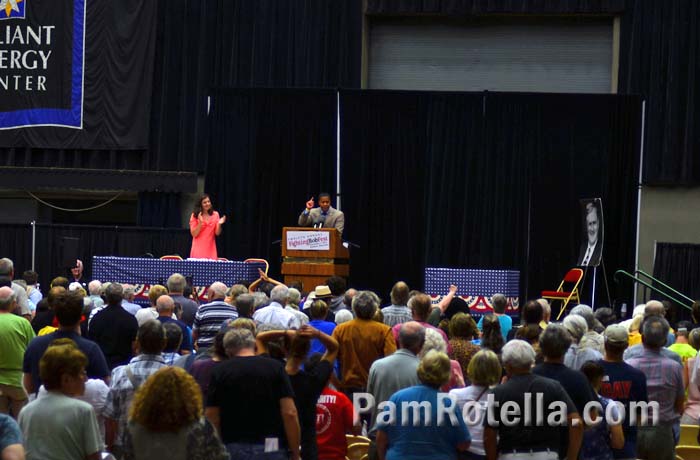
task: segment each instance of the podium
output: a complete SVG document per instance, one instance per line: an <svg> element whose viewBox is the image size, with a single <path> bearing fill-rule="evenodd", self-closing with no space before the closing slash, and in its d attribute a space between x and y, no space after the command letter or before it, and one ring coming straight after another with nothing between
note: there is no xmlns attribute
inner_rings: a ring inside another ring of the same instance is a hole
<svg viewBox="0 0 700 460"><path fill-rule="evenodd" d="M335 228L322 228L318 229L308 228L284 227L282 238L282 272L285 284L295 281L302 282L304 290L310 292L318 285L325 285L327 278L334 275L348 278L349 272L349 250L343 246L341 235Z"/></svg>

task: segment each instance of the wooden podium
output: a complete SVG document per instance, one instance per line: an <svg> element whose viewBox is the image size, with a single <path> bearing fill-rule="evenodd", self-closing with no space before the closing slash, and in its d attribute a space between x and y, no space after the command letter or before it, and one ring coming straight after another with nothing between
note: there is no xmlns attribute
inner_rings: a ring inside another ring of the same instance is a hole
<svg viewBox="0 0 700 460"><path fill-rule="evenodd" d="M324 228L316 229L305 227L301 228L291 227L284 227L282 238L282 273L284 277L284 283L288 284L293 281L301 281L305 291L309 292L314 290L317 285L326 285L326 279L334 275L348 278L349 272L349 251L342 243L341 234L334 228Z"/></svg>

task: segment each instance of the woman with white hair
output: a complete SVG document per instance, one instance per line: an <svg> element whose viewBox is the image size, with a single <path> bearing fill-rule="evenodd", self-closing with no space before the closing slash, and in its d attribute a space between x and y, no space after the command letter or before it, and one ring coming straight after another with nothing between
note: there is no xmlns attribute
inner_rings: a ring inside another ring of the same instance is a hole
<svg viewBox="0 0 700 460"><path fill-rule="evenodd" d="M393 404L395 418L390 422L383 415L378 416L376 444L379 460L443 459L456 460L458 451L466 451L470 445L471 439L460 410L453 411L455 417L445 417L442 423L438 423L438 394L440 387L449 380L451 373L450 360L446 354L431 349L422 359L416 371L421 384L401 390L393 394L389 400L391 404L384 407L384 411L390 411ZM401 408L413 403L427 403L429 409L422 409L416 412L409 410L405 415ZM442 402L447 407L454 403L448 399ZM407 421L403 419L404 415L408 417Z"/></svg>
<svg viewBox="0 0 700 460"><path fill-rule="evenodd" d="M441 334L434 329L426 328L425 331L425 342L419 354L419 358L424 357L429 351L433 350L447 354L447 346ZM451 368L450 379L441 387L441 391L447 392L455 388L463 388L465 385L462 369L458 361L454 360L450 360Z"/></svg>
<svg viewBox="0 0 700 460"><path fill-rule="evenodd" d="M585 319L578 315L569 314L564 318L563 325L572 337L572 342L564 358L564 364L568 367L575 370L579 370L584 363L588 361L597 361L603 358L602 354L591 348L580 348L580 341L588 331L588 327Z"/></svg>

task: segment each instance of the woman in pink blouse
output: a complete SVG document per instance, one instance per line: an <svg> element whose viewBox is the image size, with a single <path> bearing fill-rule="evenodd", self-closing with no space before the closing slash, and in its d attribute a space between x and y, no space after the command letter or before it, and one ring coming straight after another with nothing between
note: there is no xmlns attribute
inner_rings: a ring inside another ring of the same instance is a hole
<svg viewBox="0 0 700 460"><path fill-rule="evenodd" d="M209 196L205 194L199 200L190 219L189 225L191 234L193 238L191 250L190 254L190 258L208 259L217 259L217 251L215 237L221 234L222 227L226 220L226 216L220 217L217 211L213 210L212 204Z"/></svg>

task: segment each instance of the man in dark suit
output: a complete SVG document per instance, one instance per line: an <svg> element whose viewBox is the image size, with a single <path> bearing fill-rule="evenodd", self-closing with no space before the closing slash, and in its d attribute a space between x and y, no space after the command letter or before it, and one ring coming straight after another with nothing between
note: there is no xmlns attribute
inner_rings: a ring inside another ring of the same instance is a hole
<svg viewBox="0 0 700 460"><path fill-rule="evenodd" d="M596 266L600 264L603 243L600 232L601 225L598 208L598 201L591 201L586 206L586 229L587 239L582 242L577 265L582 266Z"/></svg>
<svg viewBox="0 0 700 460"><path fill-rule="evenodd" d="M297 225L306 227L319 225L323 228L336 228L342 234L344 227L344 213L336 209L331 206L331 198L329 193L324 192L319 194L319 207L314 207L314 201L313 196L306 204L306 209L300 214Z"/></svg>

